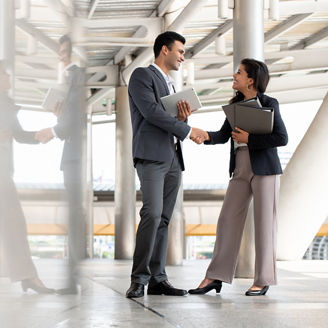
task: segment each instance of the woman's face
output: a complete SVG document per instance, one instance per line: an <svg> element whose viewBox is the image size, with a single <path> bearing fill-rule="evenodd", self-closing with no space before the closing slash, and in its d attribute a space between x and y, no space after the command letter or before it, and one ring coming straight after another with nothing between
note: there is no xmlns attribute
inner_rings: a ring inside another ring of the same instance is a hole
<svg viewBox="0 0 328 328"><path fill-rule="evenodd" d="M8 91L10 88L10 76L7 72L0 68L0 91Z"/></svg>
<svg viewBox="0 0 328 328"><path fill-rule="evenodd" d="M238 69L238 71L234 74L233 75L233 83L232 87L233 89L241 92L244 94L245 92L245 90L249 90L253 83L253 79L248 77L247 73L245 69L244 65L241 64Z"/></svg>

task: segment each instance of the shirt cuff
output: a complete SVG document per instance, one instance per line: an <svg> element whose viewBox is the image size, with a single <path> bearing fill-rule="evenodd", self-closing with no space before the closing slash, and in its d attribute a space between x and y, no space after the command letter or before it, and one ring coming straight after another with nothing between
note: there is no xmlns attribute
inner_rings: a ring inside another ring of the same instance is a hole
<svg viewBox="0 0 328 328"><path fill-rule="evenodd" d="M192 128L190 126L190 129L186 137L186 139L190 139L190 135L191 135Z"/></svg>
<svg viewBox="0 0 328 328"><path fill-rule="evenodd" d="M54 137L58 138L58 137L54 129L55 128L51 128L52 133Z"/></svg>

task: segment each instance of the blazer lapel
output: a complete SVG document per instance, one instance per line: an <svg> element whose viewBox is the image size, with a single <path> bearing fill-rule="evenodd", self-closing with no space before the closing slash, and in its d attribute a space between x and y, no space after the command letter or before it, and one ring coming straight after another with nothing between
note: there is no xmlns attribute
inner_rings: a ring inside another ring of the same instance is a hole
<svg viewBox="0 0 328 328"><path fill-rule="evenodd" d="M148 65L150 66L148 68L155 73L157 77L161 80L165 87L167 94L168 95L170 94L167 84L163 76L159 70L152 65Z"/></svg>

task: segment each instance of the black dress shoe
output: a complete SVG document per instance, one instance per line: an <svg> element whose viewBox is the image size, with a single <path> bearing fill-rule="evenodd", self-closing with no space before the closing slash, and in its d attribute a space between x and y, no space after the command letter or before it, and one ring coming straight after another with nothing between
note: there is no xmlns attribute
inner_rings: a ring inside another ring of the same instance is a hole
<svg viewBox="0 0 328 328"><path fill-rule="evenodd" d="M78 287L75 285L70 286L65 288L59 289L56 290L56 294L61 295L77 295L79 292Z"/></svg>
<svg viewBox="0 0 328 328"><path fill-rule="evenodd" d="M204 287L201 288L191 289L188 291L190 295L191 294L196 294L201 295L205 294L213 289L217 290L216 291L216 293L220 293L222 286L222 281L218 280L214 280L214 281Z"/></svg>
<svg viewBox="0 0 328 328"><path fill-rule="evenodd" d="M183 296L187 294L187 292L186 290L174 288L167 280L165 281L163 281L157 284L152 286L148 286L147 294L150 295L160 295L179 296Z"/></svg>
<svg viewBox="0 0 328 328"><path fill-rule="evenodd" d="M132 282L129 289L127 290L126 295L127 298L138 298L144 296L144 285L139 283L133 282Z"/></svg>
<svg viewBox="0 0 328 328"><path fill-rule="evenodd" d="M265 295L269 288L269 286L264 286L262 289L258 290L247 290L245 293L246 296L258 296Z"/></svg>

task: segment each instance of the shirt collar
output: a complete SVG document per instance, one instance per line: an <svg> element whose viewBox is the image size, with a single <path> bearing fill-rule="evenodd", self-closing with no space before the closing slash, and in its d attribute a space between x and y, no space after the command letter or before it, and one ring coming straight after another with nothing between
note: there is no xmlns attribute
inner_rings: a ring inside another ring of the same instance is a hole
<svg viewBox="0 0 328 328"><path fill-rule="evenodd" d="M69 70L72 66L76 65L77 67L77 63L73 62L70 63L70 64L65 67L64 68L62 71L62 73L64 73Z"/></svg>
<svg viewBox="0 0 328 328"><path fill-rule="evenodd" d="M156 68L156 69L160 71L160 72L163 76L167 83L169 82L170 83L174 84L174 80L172 79L170 75L164 73L163 70L156 64L154 63L150 64Z"/></svg>

